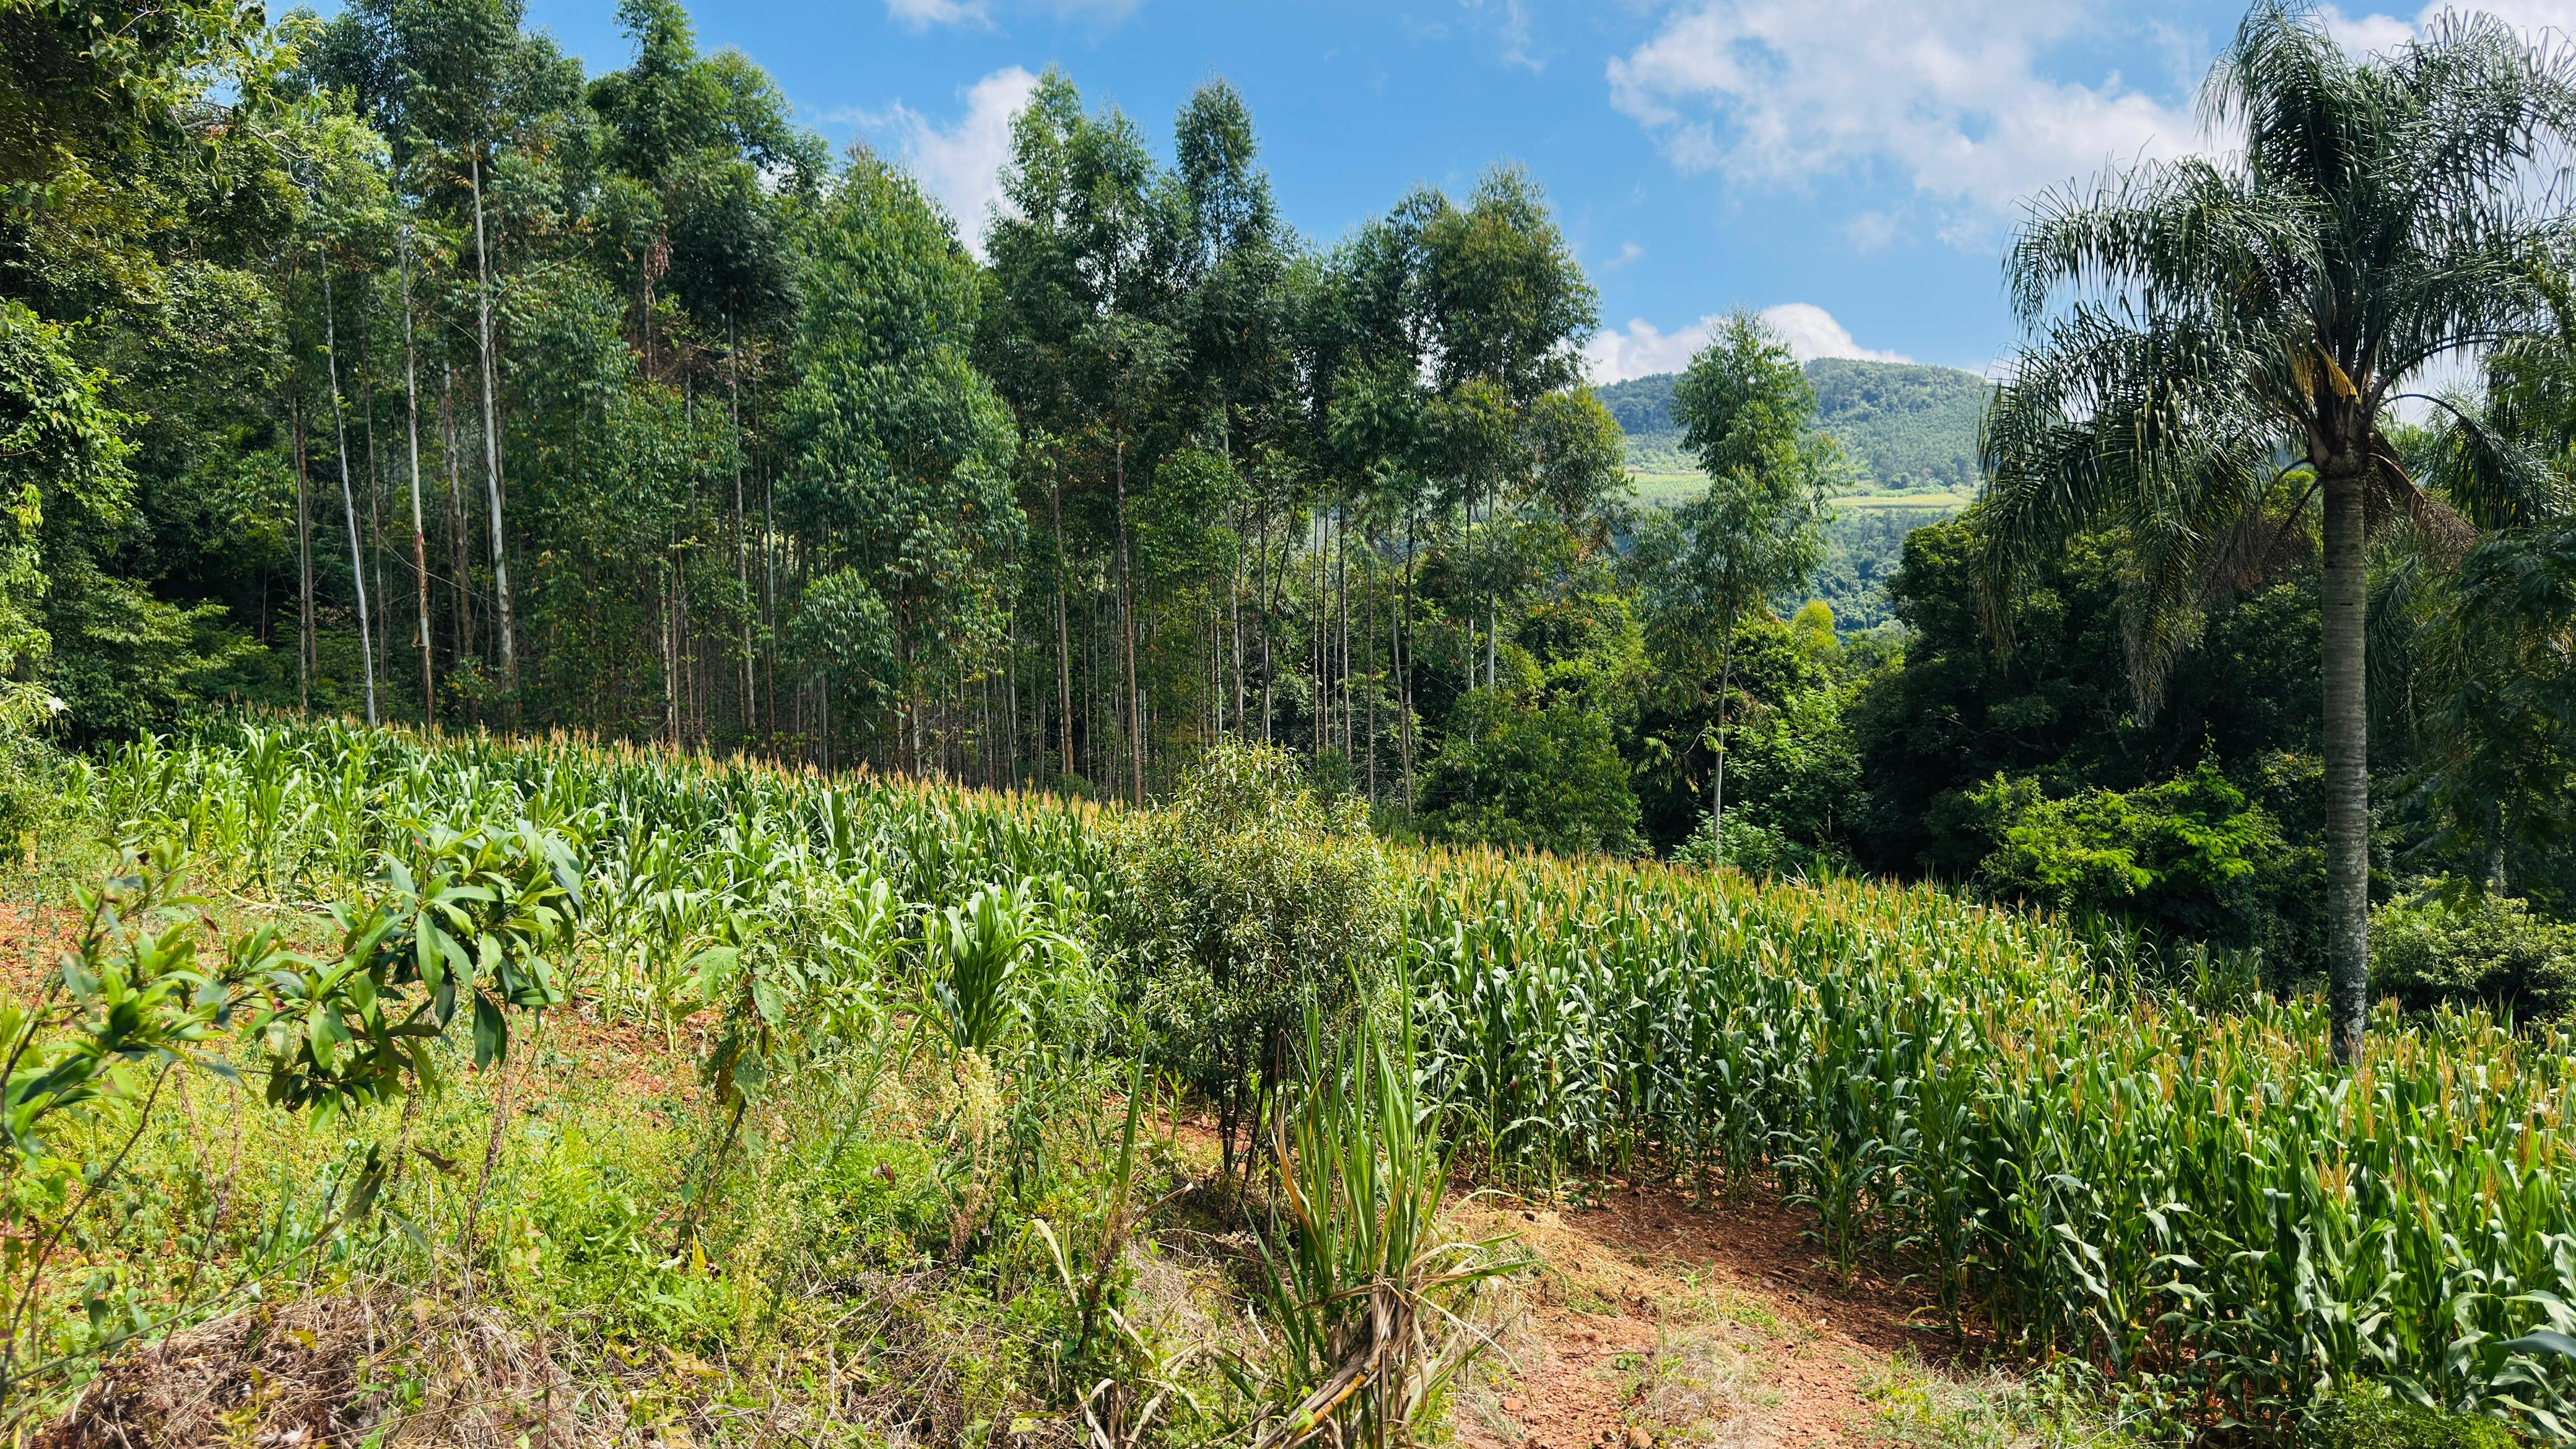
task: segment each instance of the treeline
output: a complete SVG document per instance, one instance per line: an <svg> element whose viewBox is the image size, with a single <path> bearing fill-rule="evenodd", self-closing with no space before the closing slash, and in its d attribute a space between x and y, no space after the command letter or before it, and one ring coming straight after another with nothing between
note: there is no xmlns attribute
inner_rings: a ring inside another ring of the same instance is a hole
<svg viewBox="0 0 2576 1449"><path fill-rule="evenodd" d="M1294 742L1386 803L1411 799L1432 721L1515 667L1507 638L1532 608L1607 565L1620 473L1617 428L1583 388L1574 347L1593 325L1593 295L1531 181L1499 168L1463 199L1420 190L1331 248L1300 239L1278 218L1241 98L1212 82L1177 117L1167 163L1137 125L1050 74L1016 124L1005 203L992 218L946 218L901 171L862 149L836 163L748 59L700 53L676 4L628 0L629 66L590 78L504 0L366 0L325 23L300 15L268 29L220 5L175 13L168 36L117 57L82 49L79 16L11 12L13 94L69 96L95 114L29 118L5 224L10 406L42 439L9 463L45 503L22 537L13 658L74 740L128 734L215 699L289 701L376 718L591 732L1144 796L1198 744L1226 732Z"/></svg>
<svg viewBox="0 0 2576 1449"><path fill-rule="evenodd" d="M990 217L948 218L900 169L861 148L835 159L746 57L701 52L672 0L625 0L630 63L590 77L505 0L360 0L329 21L209 4L0 11L0 494L0 739L92 745L242 702L467 728L548 729L1141 800L1222 736L1283 743L1396 831L1567 851L1653 852L1742 867L1925 874L2310 967L2323 953L2322 495L2274 422L2229 434L2224 516L2119 504L2078 399L2033 433L2016 477L2076 477L2046 548L2003 549L1989 507L1927 529L1921 516L1827 523L1857 467L1820 420L1816 382L1756 318L1739 313L1654 404L1708 488L1671 509L1631 503L1619 425L1581 376L1595 296L1531 178L1504 166L1461 197L1422 187L1328 245L1279 217L1244 101L1220 80L1192 95L1163 143L1051 72L1015 122L1002 202ZM2369 891L2385 910L2450 910L2421 990L2576 1001L2576 943L2533 935L2572 908L2564 528L2567 345L2530 308L2451 427L2376 435L2393 479L2370 518ZM1892 599L1899 629L1855 630L1819 597Z"/></svg>

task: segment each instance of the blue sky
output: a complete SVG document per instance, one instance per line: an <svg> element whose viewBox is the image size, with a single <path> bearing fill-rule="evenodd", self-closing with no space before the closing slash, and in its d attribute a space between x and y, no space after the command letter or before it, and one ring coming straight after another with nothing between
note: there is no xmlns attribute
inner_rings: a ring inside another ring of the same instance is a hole
<svg viewBox="0 0 2576 1449"><path fill-rule="evenodd" d="M1520 162L1543 184L1601 296L1603 334L1590 349L1597 381L1678 366L1712 315L1740 305L1767 310L1803 355L1883 355L1990 371L2016 337L2000 291L2000 259L2022 196L2117 161L2202 146L2191 99L2210 58L2243 11L2238 3L2087 4L2082 0L1610 0L1584 5L1525 0L1318 0L1273 4L1121 0L703 0L692 7L702 46L740 48L775 76L805 121L839 146L858 139L908 162L970 232L980 231L1011 114L1037 71L1061 65L1093 103L1114 102L1168 146L1170 118L1196 83L1221 74L1246 95L1285 214L1307 236L1332 240L1419 181L1463 193L1491 163ZM597 71L625 63L612 0L530 0L529 16ZM2386 46L2438 11L2360 0L2328 15L2349 46ZM2576 30L2576 0L2495 0L2491 7L2518 25Z"/></svg>

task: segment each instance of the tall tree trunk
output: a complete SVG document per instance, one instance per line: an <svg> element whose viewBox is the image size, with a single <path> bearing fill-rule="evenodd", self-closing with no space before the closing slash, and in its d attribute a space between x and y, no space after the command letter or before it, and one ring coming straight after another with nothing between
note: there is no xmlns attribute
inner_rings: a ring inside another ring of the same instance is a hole
<svg viewBox="0 0 2576 1449"><path fill-rule="evenodd" d="M764 569L763 623L765 637L771 642L764 661L763 694L767 704L768 733L774 741L778 732L775 675L775 664L777 655L775 614L776 610L777 541L774 520L774 478L764 471L761 481L764 505L763 553Z"/></svg>
<svg viewBox="0 0 2576 1449"><path fill-rule="evenodd" d="M727 314L727 372L729 392L729 421L734 447L733 476L738 589L742 602L741 636L742 642L742 695L739 707L743 737L751 735L756 702L752 624L748 579L748 537L743 480L743 442L739 402L739 366L734 320Z"/></svg>
<svg viewBox="0 0 2576 1449"><path fill-rule="evenodd" d="M1266 607L1272 603L1271 579L1273 566L1269 545L1271 518L1266 509L1261 522L1256 580L1256 589L1263 608L1256 608L1256 621L1260 626L1261 664L1264 674L1262 693L1264 712L1262 739L1265 744L1273 742L1275 730L1274 662L1272 640L1276 625L1276 613Z"/></svg>
<svg viewBox="0 0 2576 1449"><path fill-rule="evenodd" d="M455 407L452 360L443 367L441 411L442 449L446 462L450 525L449 533L451 598L454 650L451 664L471 658L475 653L469 555L471 539L470 506L462 489L459 444L460 431ZM469 717L476 711L470 694L467 706Z"/></svg>
<svg viewBox="0 0 2576 1449"><path fill-rule="evenodd" d="M374 375L371 350L363 351L358 372L362 382L363 423L370 482L367 513L367 554L375 604L387 611L388 630L376 636L378 650L377 667L389 683L392 671L390 629L392 610L384 583L384 544L381 514L382 473L375 435ZM362 290L361 319L367 290Z"/></svg>
<svg viewBox="0 0 2576 1449"><path fill-rule="evenodd" d="M1721 645L1721 686L1718 702L1715 736L1715 762L1711 817L1711 830L1717 868L1722 870L1724 865L1724 845L1722 832L1728 714L1731 692L1731 666L1736 620L1730 608Z"/></svg>
<svg viewBox="0 0 2576 1449"><path fill-rule="evenodd" d="M497 386L491 315L491 279L480 185L479 144L469 156L476 241L478 278L477 300L482 382L482 409L492 558L498 626L505 686L511 691L514 718L516 707L517 666L514 607L506 560L501 460L496 420Z"/></svg>
<svg viewBox="0 0 2576 1449"><path fill-rule="evenodd" d="M299 572L298 618L299 638L299 709L310 709L311 678L315 664L312 571L311 567L309 481L306 442L299 395L289 400L296 462L296 519Z"/></svg>
<svg viewBox="0 0 2576 1449"><path fill-rule="evenodd" d="M349 472L348 453L336 362L336 329L330 273L327 259L322 269L325 295L326 359L335 426L335 438L352 572L361 637L362 670L369 727L378 725L374 655L365 574L354 496Z"/></svg>
<svg viewBox="0 0 2576 1449"><path fill-rule="evenodd" d="M1245 714L1246 698L1244 683L1245 653L1243 646L1241 598L1244 582L1239 541L1229 560L1229 615L1228 630L1231 653L1233 710L1233 730L1239 736L1246 730ZM1236 538L1240 540L1242 532L1239 517Z"/></svg>
<svg viewBox="0 0 2576 1449"><path fill-rule="evenodd" d="M2330 459L2322 471L2324 576L2322 601L2323 749L2327 845L2327 903L2326 939L2335 1056L2346 1067L2359 1064L2368 1010L2368 883L2369 861L2365 631L2367 607L2364 504L2367 459L2354 455Z"/></svg>
<svg viewBox="0 0 2576 1449"><path fill-rule="evenodd" d="M1055 547L1054 575L1055 611L1063 773L1069 778L1076 776L1074 712L1070 673L1069 629L1065 591L1064 536L1061 513L1061 480L1050 462L1050 505Z"/></svg>
<svg viewBox="0 0 2576 1449"><path fill-rule="evenodd" d="M1486 687L1490 690L1498 688L1499 599L1500 580L1498 568L1494 567L1494 550L1490 545L1487 554L1489 576L1486 582L1487 619L1486 624ZM1489 493L1486 510L1487 532L1494 532L1499 506L1498 486Z"/></svg>
<svg viewBox="0 0 2576 1449"><path fill-rule="evenodd" d="M1413 499L1407 498L1402 588L1395 638L1392 642L1398 683L1405 810L1409 818L1415 806L1415 756L1414 711L1412 701L1412 610L1415 575L1416 528L1418 516Z"/></svg>
<svg viewBox="0 0 2576 1449"><path fill-rule="evenodd" d="M1347 765L1355 761L1353 733L1353 672L1350 648L1349 570L1347 512L1337 507L1334 524L1335 589L1338 617L1337 636L1339 694L1341 709L1341 749Z"/></svg>
<svg viewBox="0 0 2576 1449"><path fill-rule="evenodd" d="M435 710L430 589L427 568L420 467L419 416L408 253L407 247L401 260L405 376L413 555L415 568L418 629L416 644L419 650L425 724L435 727Z"/></svg>
<svg viewBox="0 0 2576 1449"><path fill-rule="evenodd" d="M1379 803L1378 776L1378 705L1380 686L1374 627L1375 615L1365 598L1369 572L1364 566L1362 579L1363 595L1363 632L1362 655L1368 667L1363 676L1367 681L1366 709L1363 736L1368 744L1366 786L1369 802L1373 810ZM1373 541L1367 558L1375 559Z"/></svg>
<svg viewBox="0 0 2576 1449"><path fill-rule="evenodd" d="M1134 805L1143 806L1144 750L1144 724L1141 715L1136 659L1136 629L1126 511L1123 461L1124 439L1116 443L1114 467L1116 490L1120 583L1120 624L1124 662L1125 711L1129 728L1131 796Z"/></svg>

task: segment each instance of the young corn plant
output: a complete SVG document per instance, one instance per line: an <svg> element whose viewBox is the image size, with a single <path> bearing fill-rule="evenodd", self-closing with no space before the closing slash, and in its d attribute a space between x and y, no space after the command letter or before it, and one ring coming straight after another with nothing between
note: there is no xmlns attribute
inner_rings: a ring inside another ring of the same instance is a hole
<svg viewBox="0 0 2576 1449"><path fill-rule="evenodd" d="M1273 1145L1278 1173L1277 1209L1262 1247L1269 1266L1268 1307L1279 1340L1254 1444L1260 1449L1291 1449L1312 1443L1375 1448L1412 1442L1416 1426L1428 1424L1455 1373L1486 1339L1460 1313L1473 1286L1514 1267L1500 1240L1464 1242L1449 1238L1438 1221L1449 1172L1446 1155L1417 1091L1410 1022L1388 1034L1363 1018L1339 1048L1328 1047L1319 1013L1306 1016L1304 1093L1278 1120Z"/></svg>

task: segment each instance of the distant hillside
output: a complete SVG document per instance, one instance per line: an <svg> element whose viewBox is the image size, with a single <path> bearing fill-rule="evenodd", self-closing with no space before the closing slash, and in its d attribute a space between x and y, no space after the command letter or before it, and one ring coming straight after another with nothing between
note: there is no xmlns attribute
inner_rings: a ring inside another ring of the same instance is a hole
<svg viewBox="0 0 2576 1449"><path fill-rule="evenodd" d="M1840 359L1818 359L1804 368L1817 394L1820 422L1844 447L1861 475L1863 492L1973 492L1978 480L1975 454L1978 422L1991 386L1976 374L1946 367ZM1669 407L1675 374L1665 373L1614 384L1595 390L1628 435L1632 467L1652 475L1690 470Z"/></svg>
<svg viewBox="0 0 2576 1449"><path fill-rule="evenodd" d="M1857 474L1854 499L1838 508L1828 531L1828 556L1806 592L1831 604L1842 629L1862 630L1888 623L1894 618L1884 584L1900 560L1904 536L1913 529L1949 516L1979 485L1975 439L1990 385L1975 374L1945 367L1822 358L1804 368L1817 394L1820 422L1845 448ZM1680 434L1669 413L1674 375L1667 372L1598 388L1597 394L1627 434L1630 466L1638 475L1640 501L1669 505L1698 492L1706 483L1680 448Z"/></svg>

